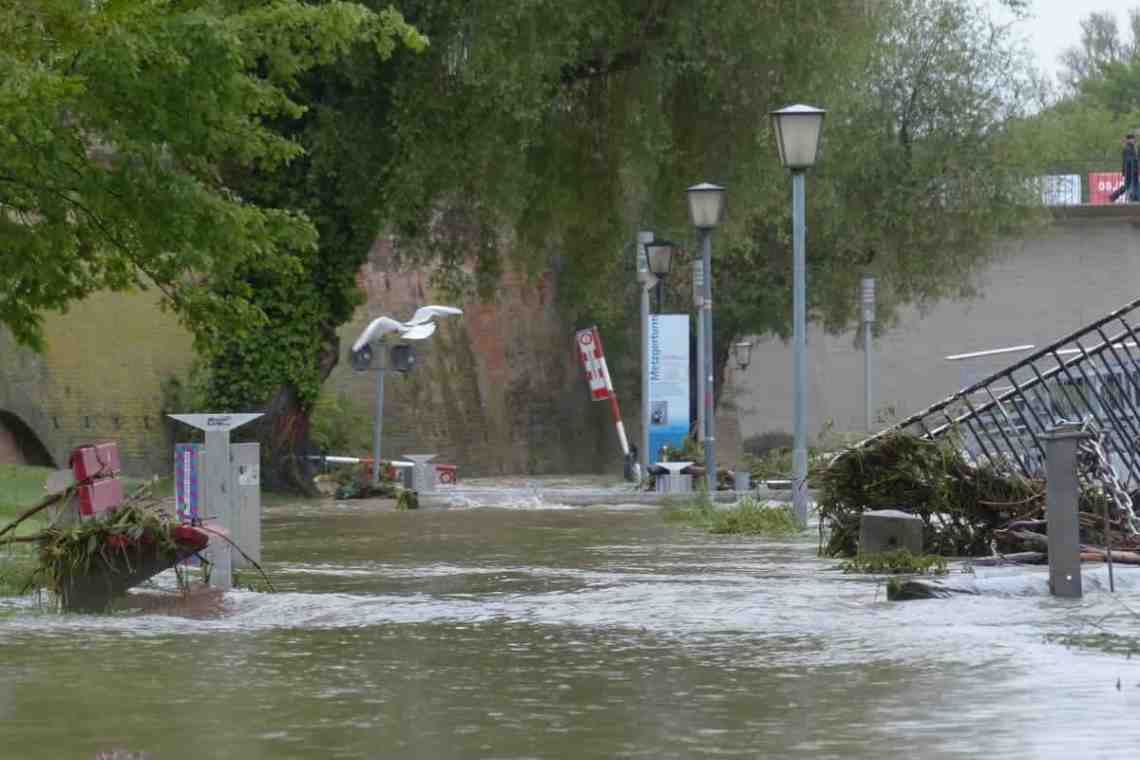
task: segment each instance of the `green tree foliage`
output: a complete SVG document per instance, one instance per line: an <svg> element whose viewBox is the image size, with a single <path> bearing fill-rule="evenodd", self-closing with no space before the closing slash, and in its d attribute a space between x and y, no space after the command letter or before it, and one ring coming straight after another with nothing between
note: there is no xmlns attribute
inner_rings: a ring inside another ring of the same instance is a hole
<svg viewBox="0 0 1140 760"><path fill-rule="evenodd" d="M1008 36L967 0L886 0L872 4L777 0L753 3L579 2L503 0L492 4L436 0L405 5L415 24L435 40L432 51L405 66L395 87L397 161L392 167L385 200L406 254L442 262L452 282L459 262L474 258L473 280L509 259L522 268L561 267L560 295L571 319L618 322L630 313L634 290L628 242L640 226L676 240L691 240L683 190L706 179L728 186L728 215L714 242L716 362L723 369L733 338L744 333L787 333L790 320L790 181L778 164L767 114L771 108L802 100L829 109L822 160L809 179L809 299L812 318L839 330L853 317L856 278L865 270L878 275L885 317L898 305L969 293L971 277L991 255L993 239L1030 221L1023 177L1035 158L1010 143L1008 127L1032 108L1040 93L1027 59Z"/></svg>
<svg viewBox="0 0 1140 760"><path fill-rule="evenodd" d="M290 97L302 75L315 66L326 65L367 43L378 55L388 55L398 38L412 33L396 12L375 13L350 1L313 4L295 0L0 0L0 322L26 344L40 345L40 316L98 289L160 288L202 338L243 333L266 322L267 315L250 301L254 285L238 276L250 259L283 273L300 270L296 254L313 251L318 232L300 210L284 205L259 205L236 193L225 177L234 172L273 172L301 155L302 146L269 122L302 118L306 105ZM224 290L202 287L217 282L232 283Z"/></svg>

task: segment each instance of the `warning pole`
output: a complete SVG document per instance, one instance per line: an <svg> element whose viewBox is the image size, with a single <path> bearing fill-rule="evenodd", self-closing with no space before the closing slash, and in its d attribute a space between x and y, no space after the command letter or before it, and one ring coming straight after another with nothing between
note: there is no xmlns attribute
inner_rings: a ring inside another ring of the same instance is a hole
<svg viewBox="0 0 1140 760"><path fill-rule="evenodd" d="M596 351L596 356L600 363L610 403L611 410L614 420L623 454L628 456L630 452L628 440L621 417L619 405L612 381L604 355L601 339L596 327L593 328Z"/></svg>

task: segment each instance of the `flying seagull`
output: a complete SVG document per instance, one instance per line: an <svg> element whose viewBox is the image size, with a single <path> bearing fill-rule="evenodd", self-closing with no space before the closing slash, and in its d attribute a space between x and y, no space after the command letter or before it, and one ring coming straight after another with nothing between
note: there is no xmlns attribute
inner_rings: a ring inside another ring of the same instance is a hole
<svg viewBox="0 0 1140 760"><path fill-rule="evenodd" d="M435 316L462 315L462 309L449 306L430 305L419 308L408 322L401 322L388 316L383 316L373 320L364 330L351 347L354 352L360 350L375 338L389 332L397 332L402 340L421 340L431 336L436 331L437 325L432 321Z"/></svg>

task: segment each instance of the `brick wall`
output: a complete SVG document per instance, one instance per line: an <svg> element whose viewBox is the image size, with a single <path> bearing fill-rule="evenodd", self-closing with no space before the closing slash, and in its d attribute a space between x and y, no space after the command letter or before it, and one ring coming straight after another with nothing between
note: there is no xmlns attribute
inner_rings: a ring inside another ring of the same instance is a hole
<svg viewBox="0 0 1140 760"><path fill-rule="evenodd" d="M573 331L563 324L554 303L554 276L548 272L532 280L517 274L504 275L494 303L463 304L464 315L439 319L439 331L429 339L415 344L418 359L415 370L407 375L387 374L382 455L387 458L409 453L437 453L439 461L459 464L462 475L513 473L560 473L621 469L620 449L608 421L608 409L591 403L573 349ZM343 353L372 318L387 314L399 319L408 319L418 306L442 301L431 293L426 273L395 271L389 245L379 240L358 278L368 301L341 331ZM367 415L362 424L370 424L375 402L375 373L354 373L344 358L329 380L332 389L348 394Z"/></svg>

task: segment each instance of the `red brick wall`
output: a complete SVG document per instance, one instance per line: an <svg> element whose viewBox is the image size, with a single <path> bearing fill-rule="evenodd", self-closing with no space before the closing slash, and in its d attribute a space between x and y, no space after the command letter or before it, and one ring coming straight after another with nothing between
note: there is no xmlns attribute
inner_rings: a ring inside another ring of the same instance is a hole
<svg viewBox="0 0 1140 760"><path fill-rule="evenodd" d="M574 331L563 323L552 298L555 283L552 272L531 279L519 274L504 275L494 302L454 304L464 308L463 316L439 319L440 328L432 338L416 344L417 366L407 377L390 372L386 378L383 456L394 457L408 453L438 453L439 460L459 465L461 477L480 474L561 473L620 469L621 453L604 405L592 404L572 351ZM351 323L341 330L343 360L330 378L331 388L351 395L370 424L375 401L375 374L354 374L346 361L347 347L371 319L385 314L406 320L420 304L448 303L432 293L425 273L396 271L388 243L379 240L358 279L368 298Z"/></svg>

